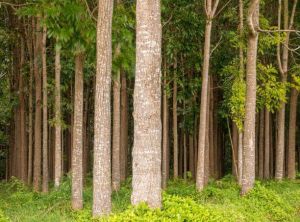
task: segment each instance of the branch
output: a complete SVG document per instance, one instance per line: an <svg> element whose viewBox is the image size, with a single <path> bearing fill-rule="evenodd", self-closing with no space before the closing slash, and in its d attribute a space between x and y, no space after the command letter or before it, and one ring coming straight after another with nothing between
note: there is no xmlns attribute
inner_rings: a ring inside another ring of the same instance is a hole
<svg viewBox="0 0 300 222"><path fill-rule="evenodd" d="M256 35L257 33L254 26L253 21L253 16L255 13L255 9L256 11L259 1L257 0L252 0L250 5L247 19L248 20L248 24L250 32L252 35Z"/></svg>
<svg viewBox="0 0 300 222"><path fill-rule="evenodd" d="M231 1L232 0L228 0L230 1L227 1L227 3L225 3L221 9L213 16L216 17L225 9L225 8Z"/></svg>
<svg viewBox="0 0 300 222"><path fill-rule="evenodd" d="M216 0L213 7L211 14L212 19L213 18L216 12L219 2L219 0Z"/></svg>

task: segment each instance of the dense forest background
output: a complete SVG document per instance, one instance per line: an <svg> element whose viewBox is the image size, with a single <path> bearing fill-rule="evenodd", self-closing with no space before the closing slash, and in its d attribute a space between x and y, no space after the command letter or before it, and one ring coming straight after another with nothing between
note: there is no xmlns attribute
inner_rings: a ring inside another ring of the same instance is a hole
<svg viewBox="0 0 300 222"><path fill-rule="evenodd" d="M300 150L298 97L300 88L299 42L300 30L300 7L297 0L230 0L226 1L210 0L201 1L191 0L115 0L46 0L28 1L12 0L0 2L0 177L4 184L16 183L16 178L34 191L46 194L65 186L63 178L69 178L71 205L73 210L82 210L84 202L83 189L93 184L93 216L109 215L112 206L111 193L132 185L131 204L136 205L144 201L151 208L162 208L162 190L180 189L182 184L175 182L181 179L194 186L197 191L204 192L209 183L224 178L228 183L228 174L232 175L230 184L244 197L253 189L255 180L268 181L278 181L272 186L290 187L289 182L299 185L297 174L300 170Z"/></svg>

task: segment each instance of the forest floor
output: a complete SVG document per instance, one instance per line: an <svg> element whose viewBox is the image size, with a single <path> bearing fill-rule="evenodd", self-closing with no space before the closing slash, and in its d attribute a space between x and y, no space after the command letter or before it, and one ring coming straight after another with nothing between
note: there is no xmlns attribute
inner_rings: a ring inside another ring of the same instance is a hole
<svg viewBox="0 0 300 222"><path fill-rule="evenodd" d="M113 193L113 213L110 217L99 219L91 219L92 191L91 180L87 181L84 193L85 206L84 210L75 212L71 210L70 199L70 179L66 178L59 190L53 190L48 194L41 194L35 193L18 181L14 180L8 183L0 183L0 222L12 221L29 222L46 222L77 221L81 222L90 221L186 221L276 221L300 221L300 180L276 182L272 181L268 182L263 182L257 181L254 190L244 197L240 197L239 192L239 187L230 175L219 181L211 181L204 191L200 193L196 191L195 186L191 181L187 182L180 180L170 182L168 188L163 195L163 210L151 210L144 204L134 208L130 206L131 183L130 179L123 185L119 192Z"/></svg>

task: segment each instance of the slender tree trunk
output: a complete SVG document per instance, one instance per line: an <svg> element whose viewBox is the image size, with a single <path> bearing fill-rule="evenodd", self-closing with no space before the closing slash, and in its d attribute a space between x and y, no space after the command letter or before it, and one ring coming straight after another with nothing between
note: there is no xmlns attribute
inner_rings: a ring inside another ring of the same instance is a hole
<svg viewBox="0 0 300 222"><path fill-rule="evenodd" d="M42 106L41 102L42 92L42 86L40 66L42 57L41 52L41 44L42 38L40 28L40 18L37 19L36 30L36 39L34 49L34 64L35 86L35 110L34 133L34 163L33 182L33 186L35 191L40 191L41 171L41 137L42 137L41 133L42 127L41 129L42 121Z"/></svg>
<svg viewBox="0 0 300 222"><path fill-rule="evenodd" d="M187 141L186 134L187 133L183 132L183 177L185 181L187 178Z"/></svg>
<svg viewBox="0 0 300 222"><path fill-rule="evenodd" d="M238 135L239 139L238 144L238 181L239 185L242 185L242 180L243 176L242 178L243 168L243 132L241 131L239 131Z"/></svg>
<svg viewBox="0 0 300 222"><path fill-rule="evenodd" d="M23 182L27 183L27 155L26 134L26 108L25 104L24 83L23 73L25 54L25 49L24 40L25 39L21 38L21 42L20 63L20 69L19 90L20 114L19 112L20 118L20 139L19 137L20 143L20 160L21 158L20 165L20 178Z"/></svg>
<svg viewBox="0 0 300 222"><path fill-rule="evenodd" d="M205 143L206 138L207 120L207 110L208 86L209 64L210 50L210 46L212 22L211 20L207 20L206 23L205 33L204 54L204 59L202 77L202 90L201 95L200 118L199 130L198 155L198 163L196 179L196 186L199 191L202 191L204 187L205 183L205 153L206 147L205 149L206 141Z"/></svg>
<svg viewBox="0 0 300 222"><path fill-rule="evenodd" d="M238 180L238 175L235 174L238 172L237 166L238 158L238 148L239 144L238 131L237 125L233 122L232 123L232 144L233 148L232 157L232 172L233 176L235 176Z"/></svg>
<svg viewBox="0 0 300 222"><path fill-rule="evenodd" d="M264 121L265 123L264 116L264 111L263 109L260 113L259 131L259 160L258 158L259 166L259 172L258 177L261 179L263 179L264 163L264 130Z"/></svg>
<svg viewBox="0 0 300 222"><path fill-rule="evenodd" d="M192 134L189 134L189 170L191 173L193 179L195 174L194 159L194 139Z"/></svg>
<svg viewBox="0 0 300 222"><path fill-rule="evenodd" d="M212 6L212 0L208 0L206 3L206 17L207 15L206 22L205 32L204 53L203 63L202 80L201 102L200 109L200 117L198 145L198 154L196 180L196 186L199 191L203 190L205 183L205 150L209 150L205 148L206 142L206 136L207 122L208 100L209 72L210 54L211 40L212 20L216 12L219 1L216 0Z"/></svg>
<svg viewBox="0 0 300 222"><path fill-rule="evenodd" d="M173 174L174 178L177 178L178 176L178 138L178 129L177 104L177 81L178 80L174 79L173 88L173 141L173 166L174 170Z"/></svg>
<svg viewBox="0 0 300 222"><path fill-rule="evenodd" d="M97 28L97 67L95 93L95 103L94 136L94 167L93 174L94 172L93 185L93 216L99 216L109 214L111 210L111 134L111 81L112 59L112 44L111 40L112 28L113 1L107 0L99 0L99 6Z"/></svg>
<svg viewBox="0 0 300 222"><path fill-rule="evenodd" d="M60 184L62 175L62 145L61 136L62 132L61 127L61 86L60 82L61 80L61 64L60 60L61 50L60 45L56 44L55 51L55 149L55 158L54 162L55 166L54 173L54 186L59 188Z"/></svg>
<svg viewBox="0 0 300 222"><path fill-rule="evenodd" d="M168 177L169 173L169 156L168 158L169 150L169 146L168 148L169 142L169 114L167 92L167 88L166 90L167 84L167 68L166 61L164 61L163 80L163 119L163 128L162 155L162 187L164 190L167 186Z"/></svg>
<svg viewBox="0 0 300 222"><path fill-rule="evenodd" d="M115 190L119 190L120 186L121 179L120 174L121 165L120 164L120 112L120 71L117 75L116 79L113 82L113 131L112 152L112 188Z"/></svg>
<svg viewBox="0 0 300 222"><path fill-rule="evenodd" d="M297 112L298 92L296 89L292 88L291 91L290 106L290 110L289 129L288 153L287 162L288 162L287 167L287 175L289 179L295 179L296 177L296 132Z"/></svg>
<svg viewBox="0 0 300 222"><path fill-rule="evenodd" d="M241 194L244 195L253 188L255 177L255 123L256 101L256 65L257 53L258 37L257 28L259 24L259 0L251 0L248 13L248 19L249 33L248 38L247 57L246 80L247 85L246 94L246 111L244 127L243 155L243 174L242 187Z"/></svg>
<svg viewBox="0 0 300 222"><path fill-rule="evenodd" d="M75 56L75 81L74 112L74 116L72 146L73 150L72 151L72 192L72 209L78 210L83 208L83 171L82 167L83 153L83 97L83 87L84 89L83 78L84 56L81 52Z"/></svg>
<svg viewBox="0 0 300 222"><path fill-rule="evenodd" d="M127 169L127 165L128 159L127 161L128 145L128 105L127 84L126 73L123 71L121 73L122 84L121 82L121 129L120 136L121 140L120 145L120 173L120 177L121 181L125 181L126 177Z"/></svg>
<svg viewBox="0 0 300 222"><path fill-rule="evenodd" d="M265 135L264 148L264 178L266 179L270 179L270 113L268 109L266 107L265 110L265 125L264 130Z"/></svg>
<svg viewBox="0 0 300 222"><path fill-rule="evenodd" d="M138 0L136 8L136 19L137 23L136 40L136 70L134 96L134 134L133 157L133 174L132 183L133 189L131 199L132 204L136 205L142 202L146 203L153 208L157 208L162 206L161 181L162 125L161 120L161 40L162 36L161 15L160 0Z"/></svg>
<svg viewBox="0 0 300 222"><path fill-rule="evenodd" d="M47 86L47 73L46 52L46 46L47 30L45 26L43 27L42 40L42 72L43 92L43 138L42 142L43 158L43 171L42 169L43 175L42 188L42 192L47 193L48 191L49 172L48 171L48 109Z"/></svg>

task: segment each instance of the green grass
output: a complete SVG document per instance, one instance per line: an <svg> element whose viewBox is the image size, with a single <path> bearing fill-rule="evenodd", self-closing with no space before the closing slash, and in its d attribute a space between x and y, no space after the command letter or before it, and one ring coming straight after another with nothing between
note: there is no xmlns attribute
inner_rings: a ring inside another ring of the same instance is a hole
<svg viewBox="0 0 300 222"><path fill-rule="evenodd" d="M268 182L256 182L254 190L244 197L240 197L239 192L239 188L232 177L228 176L219 181L211 181L204 191L200 193L196 191L194 183L190 181L186 182L182 180L171 181L167 189L163 195L163 210L151 210L144 203L137 207L130 206L130 196L131 192L130 187L131 181L129 180L123 185L119 192L113 193L113 213L110 217L94 219L91 218L92 194L91 180L88 180L86 186L84 194L85 208L81 211L72 211L70 203L70 179L66 178L59 190L53 190L48 194L41 194L35 193L15 179L8 183L0 183L0 222L13 221L31 222L78 221L80 222L91 221L201 221L300 221L300 180L276 182L272 181Z"/></svg>

